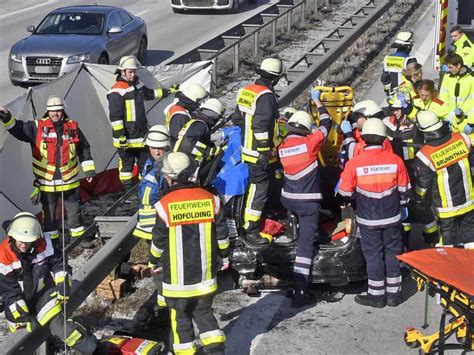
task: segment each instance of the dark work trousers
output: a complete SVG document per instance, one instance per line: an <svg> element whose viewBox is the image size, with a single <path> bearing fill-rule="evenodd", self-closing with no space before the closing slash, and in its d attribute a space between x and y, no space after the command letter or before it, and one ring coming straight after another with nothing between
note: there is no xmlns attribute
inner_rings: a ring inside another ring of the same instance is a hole
<svg viewBox="0 0 474 355"><path fill-rule="evenodd" d="M277 211L281 211L283 208L281 201L281 192L283 185L283 169L281 164L279 160L268 165L269 186L267 194L267 200L264 209L267 210Z"/></svg>
<svg viewBox="0 0 474 355"><path fill-rule="evenodd" d="M368 295L372 297L384 297L387 292L387 298L395 299L400 295L401 289L401 281L402 281L399 262L396 258L402 251L402 224L394 227L372 229L359 225L361 236L361 245L363 254L367 263L368 285Z"/></svg>
<svg viewBox="0 0 474 355"><path fill-rule="evenodd" d="M63 195L63 203L67 216L66 215L67 225L69 228L71 237L78 237L84 233L85 228L83 224L80 201L80 195L79 188L72 189L62 192L49 192L41 191L40 198L43 211L43 229L45 233L49 233L52 240L54 242L58 240L60 236L59 229L59 224L56 218L56 211L58 202Z"/></svg>
<svg viewBox="0 0 474 355"><path fill-rule="evenodd" d="M261 215L268 197L269 183L269 170L267 164L254 164L248 163L249 171L249 184L246 197L243 228L245 233L259 235L261 224Z"/></svg>
<svg viewBox="0 0 474 355"><path fill-rule="evenodd" d="M469 243L474 243L474 211L470 211L462 215L454 217L448 218L439 218L442 240L442 245L463 245Z"/></svg>
<svg viewBox="0 0 474 355"><path fill-rule="evenodd" d="M165 298L170 310L171 325L173 338L173 350L175 354L190 354L192 349L196 349L193 322L193 319L199 330L199 336L204 347L204 352L224 351L225 336L223 332L219 327L212 310L212 305L214 294L202 296L187 298Z"/></svg>
<svg viewBox="0 0 474 355"><path fill-rule="evenodd" d="M146 161L149 157L149 153L148 149L144 147L145 148L139 148L117 149L118 154L119 158L119 178L123 185L126 190L129 190L133 185L133 168L136 163L138 168L138 173L141 174Z"/></svg>
<svg viewBox="0 0 474 355"><path fill-rule="evenodd" d="M317 201L308 201L294 200L282 197L281 202L286 209L297 215L299 225L297 247L297 251L293 271L293 276L295 284L295 289L300 290L304 290L308 287L310 278L313 258L319 249L319 244L317 239L320 205Z"/></svg>

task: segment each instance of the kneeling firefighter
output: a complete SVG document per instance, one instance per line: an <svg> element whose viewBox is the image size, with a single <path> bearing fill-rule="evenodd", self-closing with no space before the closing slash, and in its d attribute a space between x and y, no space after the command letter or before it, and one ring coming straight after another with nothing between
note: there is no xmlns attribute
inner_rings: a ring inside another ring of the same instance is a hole
<svg viewBox="0 0 474 355"><path fill-rule="evenodd" d="M284 173L283 188L281 194L281 201L284 207L297 215L299 223L297 252L293 270L295 288L293 304L298 307L310 301L307 292L313 258L319 247L316 238L318 231L318 225L320 206L319 202L322 198L319 180L318 155L332 126L332 121L327 111L318 99L315 103L320 113L320 127L313 129L313 120L310 114L304 111L296 111L288 121L287 128L289 133L278 149L280 159Z"/></svg>
<svg viewBox="0 0 474 355"><path fill-rule="evenodd" d="M155 206L158 214L157 222L153 231L153 247L160 252L159 257L155 254L153 258L157 260L154 272L163 272L163 295L170 310L173 341L173 350L175 354L195 354L197 350L195 340L193 321L195 321L200 333L199 337L206 353L224 354L225 335L218 325L211 308L214 296L217 290L216 265L218 254L225 259L228 255L229 241L227 229L219 197L190 182L195 170L195 165L186 153L179 152L170 152L164 157L162 172L170 187L170 191L160 199Z"/></svg>
<svg viewBox="0 0 474 355"><path fill-rule="evenodd" d="M97 339L78 323L69 320L64 324L63 306L67 301L70 288L71 269L68 264L63 270L62 252L53 247L51 240L48 236L42 237L41 227L34 214L23 212L16 215L11 222L8 231L8 236L0 245L0 297L4 300L5 314L9 328L12 333L22 328L30 332L38 327L48 326L52 334L60 338L69 347L81 353L90 354L96 349Z"/></svg>

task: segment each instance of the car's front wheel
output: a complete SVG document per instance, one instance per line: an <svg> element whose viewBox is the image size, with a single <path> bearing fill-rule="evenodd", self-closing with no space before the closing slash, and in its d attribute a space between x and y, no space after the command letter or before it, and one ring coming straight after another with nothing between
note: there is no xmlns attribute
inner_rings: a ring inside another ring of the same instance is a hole
<svg viewBox="0 0 474 355"><path fill-rule="evenodd" d="M172 9L173 13L177 13L180 14L184 13L184 9L178 8L176 8L172 7Z"/></svg>
<svg viewBox="0 0 474 355"><path fill-rule="evenodd" d="M142 37L140 41L139 47L138 49L137 58L142 65L146 65L147 55L147 41L145 37Z"/></svg>
<svg viewBox="0 0 474 355"><path fill-rule="evenodd" d="M109 60L107 55L104 53L99 57L98 64L107 65L109 64Z"/></svg>

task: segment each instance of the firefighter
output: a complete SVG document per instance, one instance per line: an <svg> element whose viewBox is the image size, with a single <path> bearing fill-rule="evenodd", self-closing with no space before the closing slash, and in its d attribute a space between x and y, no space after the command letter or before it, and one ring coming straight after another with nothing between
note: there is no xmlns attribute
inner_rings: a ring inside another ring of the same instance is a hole
<svg viewBox="0 0 474 355"><path fill-rule="evenodd" d="M424 135L425 145L417 152L416 169L415 202L420 203L427 197L427 193L431 187L433 204L437 215L441 236L441 245L446 246L464 245L467 249L474 247L474 196L474 191L471 168L472 164L471 143L470 139L463 133L451 133L447 124L442 122L434 113L427 111L419 111L416 118L418 127Z"/></svg>
<svg viewBox="0 0 474 355"><path fill-rule="evenodd" d="M339 194L349 201L354 198L356 203L356 220L360 229L362 251L367 263L368 285L367 295L355 295L355 302L361 305L382 308L386 305L394 307L401 303L401 277L399 263L396 258L402 251L402 229L401 222L407 215L406 206L411 188L407 171L402 159L393 153L383 150L382 143L386 138L386 128L382 120L373 118L367 120L363 127L361 136L366 145L359 155L348 161L341 175L341 180L339 186Z"/></svg>
<svg viewBox="0 0 474 355"><path fill-rule="evenodd" d="M349 119L341 122L341 129L344 139L342 143L341 160L341 166L343 167L347 161L358 155L362 150L366 143L361 138L361 132L366 121L370 118L374 118L383 119L385 114L378 104L372 100L365 100L355 104ZM392 148L390 143L387 139L383 141L384 149L391 152Z"/></svg>
<svg viewBox="0 0 474 355"><path fill-rule="evenodd" d="M237 97L237 105L232 121L241 128L242 151L241 160L248 164L249 174L249 186L246 194L243 224L244 241L248 246L257 248L268 244L269 240L260 235L260 225L262 212L266 203L269 186L269 175L273 172L269 168L269 162L277 132L276 125L280 115L278 109L278 100L274 88L283 74L283 65L281 60L277 58L266 58L261 62L260 66L256 71L260 77L254 83L239 90Z"/></svg>
<svg viewBox="0 0 474 355"><path fill-rule="evenodd" d="M457 54L446 55L445 62L448 67L448 74L444 75L441 85L439 97L442 101L446 102L449 107L451 112L449 118L452 123L452 129L457 132L462 132L470 134L474 126L474 97L472 94L474 91L474 74L469 68L464 65L462 57Z"/></svg>
<svg viewBox="0 0 474 355"><path fill-rule="evenodd" d="M30 332L40 327L48 326L52 334L60 338L69 347L81 353L90 354L96 349L97 339L78 323L68 320L64 323L63 305L67 302L70 288L71 274L71 269L68 264L63 264L61 251L53 247L51 240L47 235L42 236L40 224L34 215L25 211L16 215L10 223L8 230L8 236L0 245L0 298L4 301L5 315L9 329L13 333L19 329L25 329Z"/></svg>
<svg viewBox="0 0 474 355"><path fill-rule="evenodd" d="M145 140L145 144L148 148L151 157L145 163L142 174L142 179L139 185L139 200L140 204L137 225L132 235L147 240L152 240L152 228L154 227L156 219L156 212L154 205L160 198L163 192L164 184L164 179L160 172L164 155L170 150L169 130L163 125L153 125L150 129Z"/></svg>
<svg viewBox="0 0 474 355"><path fill-rule="evenodd" d="M319 201L323 199L319 182L318 155L332 126L331 118L318 97L314 101L320 114L319 128L313 128L314 122L310 114L304 111L298 111L292 115L287 124L288 135L278 148L278 152L284 173L283 186L281 194L281 200L284 207L289 211L297 215L299 225L296 257L293 269L294 288L293 305L298 307L310 302L310 296L307 292L313 258L320 248L317 240L320 205Z"/></svg>
<svg viewBox="0 0 474 355"><path fill-rule="evenodd" d="M152 89L148 88L141 82L136 74L136 71L140 64L134 56L125 56L120 59L116 72L117 76L116 81L107 95L109 106L109 117L112 129L113 137L113 144L117 149L119 160L119 177L125 189L128 190L133 186L133 168L136 162L138 167L138 171L141 172L145 163L149 156L148 151L144 146L144 140L148 131L144 100L160 100L170 94L177 92L177 85L167 89Z"/></svg>
<svg viewBox="0 0 474 355"><path fill-rule="evenodd" d="M445 102L438 98L436 90L434 81L427 79L422 79L417 85L416 90L418 94L413 101L413 105L419 110L430 111L436 114L439 118L443 119L447 119L451 112L449 106Z"/></svg>
<svg viewBox="0 0 474 355"><path fill-rule="evenodd" d="M210 98L200 105L200 108L192 113L192 118L186 122L177 135L178 139L172 150L176 152L180 151L191 155L200 165L216 156L219 150L211 141L211 129L219 120L225 112L225 108L221 102L215 98Z"/></svg>
<svg viewBox="0 0 474 355"><path fill-rule="evenodd" d="M462 57L464 64L472 70L474 69L474 45L467 36L461 26L455 24L450 31L450 35L454 49L454 52Z"/></svg>
<svg viewBox="0 0 474 355"><path fill-rule="evenodd" d="M218 254L225 259L228 255L229 241L220 198L188 181L195 171L194 163L187 154L180 152L171 152L164 157L162 172L170 187L170 191L155 205L158 213L157 223L153 231L153 245L158 254L150 255L150 259L163 274L163 294L170 310L173 341L173 350L175 354L195 354L197 350L194 335L193 319L199 329L201 342L205 353L224 354L225 333L220 330L211 308L214 296L217 290L216 265Z"/></svg>
<svg viewBox="0 0 474 355"><path fill-rule="evenodd" d="M400 31L397 35L392 47L397 49L395 52L384 57L383 64L383 72L380 79L384 87L384 90L387 96L390 96L394 89L400 85L402 72L408 58L410 58L410 53L413 46L413 33L410 31Z"/></svg>
<svg viewBox="0 0 474 355"><path fill-rule="evenodd" d="M403 159L411 181L415 182L415 171L414 164L416 152L420 149L423 144L423 136L416 126L415 122L409 119L403 112L403 103L396 97L390 106L393 111L392 115L386 117L383 121L387 128L387 132L388 138L391 142L394 153ZM423 235L425 242L432 247L437 242L438 236L438 228L428 200L422 205L414 205L411 200L408 206L408 218L403 221L404 237L404 248L408 249L408 239L413 223L421 223L423 226Z"/></svg>
<svg viewBox="0 0 474 355"><path fill-rule="evenodd" d="M59 96L49 96L46 105L46 112L41 119L30 121L15 120L6 108L0 106L0 113L5 128L17 139L31 144L33 158L34 190L31 196L33 205L41 201L43 213L43 225L45 233L52 239L55 244L59 242L59 231L56 219L56 210L59 199L62 198L63 204L67 213L67 220L70 236L74 238L82 235L85 229L81 212L79 170L80 165L88 182L95 176L95 168L90 151L89 143L76 122L69 118L65 111L66 104Z"/></svg>
<svg viewBox="0 0 474 355"><path fill-rule="evenodd" d="M169 106L165 110L166 117L165 122L166 127L169 129L170 133L171 146L173 149L179 137L178 136L180 131L191 118L191 113L198 109L200 105L210 94L199 84L194 83L185 85L177 92L175 96L178 100L177 102Z"/></svg>

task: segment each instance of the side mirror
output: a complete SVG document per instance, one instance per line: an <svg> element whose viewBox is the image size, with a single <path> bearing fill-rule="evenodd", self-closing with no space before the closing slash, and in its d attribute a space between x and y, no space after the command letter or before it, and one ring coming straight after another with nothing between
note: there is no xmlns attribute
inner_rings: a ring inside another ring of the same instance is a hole
<svg viewBox="0 0 474 355"><path fill-rule="evenodd" d="M31 33L33 33L35 31L35 27L34 25L31 25L27 26L26 30Z"/></svg>
<svg viewBox="0 0 474 355"><path fill-rule="evenodd" d="M108 30L109 35L110 34L114 34L123 32L122 31L122 29L118 26L114 26L112 27Z"/></svg>

